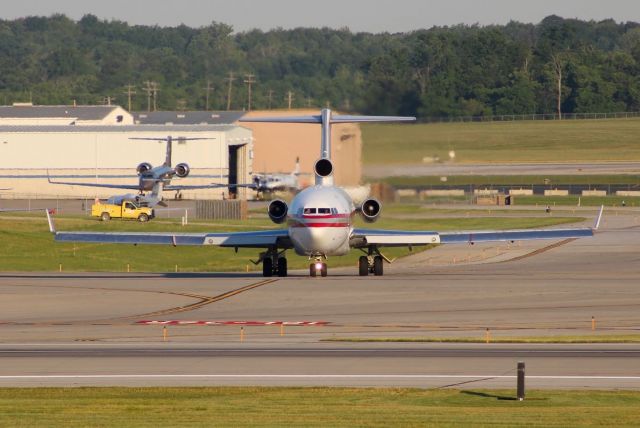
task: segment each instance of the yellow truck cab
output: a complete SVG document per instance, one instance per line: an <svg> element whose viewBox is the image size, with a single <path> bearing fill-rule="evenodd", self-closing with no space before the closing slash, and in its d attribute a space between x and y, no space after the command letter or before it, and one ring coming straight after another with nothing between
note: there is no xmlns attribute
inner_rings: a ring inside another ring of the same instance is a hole
<svg viewBox="0 0 640 428"><path fill-rule="evenodd" d="M119 205L97 202L92 207L92 217L98 217L103 221L107 221L113 218L132 219L136 219L141 222L145 222L148 221L154 217L154 212L153 208L140 206L131 201L124 201Z"/></svg>

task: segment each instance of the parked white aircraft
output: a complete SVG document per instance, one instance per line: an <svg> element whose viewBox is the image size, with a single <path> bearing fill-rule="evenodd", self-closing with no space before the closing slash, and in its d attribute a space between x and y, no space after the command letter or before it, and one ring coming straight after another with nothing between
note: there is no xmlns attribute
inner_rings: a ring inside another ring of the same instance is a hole
<svg viewBox="0 0 640 428"><path fill-rule="evenodd" d="M253 173L253 183L246 186L257 191L258 194L271 194L278 191L289 191L294 192L300 189L299 177L301 173L300 172L299 158L296 158L295 168L290 174L282 173Z"/></svg>
<svg viewBox="0 0 640 428"><path fill-rule="evenodd" d="M314 166L316 184L303 190L293 198L290 208L283 200L273 200L268 207L268 215L275 224L287 223L287 228L265 231L211 233L56 232L50 216L49 228L55 235L55 240L63 242L92 242L107 243L189 245L212 245L237 248L257 248L266 249L260 255L264 276L287 276L286 250L292 249L299 255L307 256L310 261L310 276L327 276L327 257L346 255L352 249L359 249L365 254L359 258L359 275L364 276L369 274L382 275L384 258L379 249L385 247L407 247L434 244L460 243L471 244L476 242L579 238L592 236L600 221L602 209L593 228L573 228L530 230L455 232L378 230L354 228L353 217L357 212L368 222L376 221L381 211L381 203L374 199L368 199L356 207L348 194L333 183L333 165L330 158L331 148L331 124L352 122L415 121L413 117L392 117L332 115L330 109L323 109L320 115L310 116L242 119L246 121L265 122L314 123L321 124L322 133L321 156Z"/></svg>
<svg viewBox="0 0 640 428"><path fill-rule="evenodd" d="M79 182L54 181L48 177L49 183L54 184L92 187L137 190L140 194L132 194L116 195L109 198L108 203L120 204L123 200L131 200L149 206L162 205L162 194L163 190L170 191L176 191L194 189L200 189L220 187L220 184L204 185L171 185L172 177L186 178L190 172L189 164L181 163L172 168L172 147L173 137L169 136L165 138L144 138L132 137L131 140L142 140L163 141L167 142L165 160L162 165L154 167L148 162L141 163L135 168L138 175L138 185ZM203 140L207 138L180 138L180 140Z"/></svg>

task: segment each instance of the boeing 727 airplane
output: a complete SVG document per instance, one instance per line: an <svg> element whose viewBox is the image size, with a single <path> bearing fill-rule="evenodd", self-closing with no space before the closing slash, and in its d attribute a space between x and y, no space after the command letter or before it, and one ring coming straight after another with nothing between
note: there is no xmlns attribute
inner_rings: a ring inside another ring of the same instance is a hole
<svg viewBox="0 0 640 428"><path fill-rule="evenodd" d="M580 238L593 236L602 215L602 207L593 228L570 228L460 232L412 231L354 228L353 216L358 213L368 222L375 222L381 212L381 202L369 198L357 206L343 189L334 185L333 176L334 168L331 159L331 125L335 123L368 122L414 121L413 117L331 115L330 109L323 109L320 115L308 116L242 119L242 121L265 122L311 123L321 124L321 154L314 166L316 184L301 191L292 199L291 206L281 200L273 200L268 207L268 216L275 224L287 224L287 228L264 231L217 233L196 233L70 232L56 231L48 211L49 227L58 242L87 242L133 244L161 244L177 246L190 245L211 245L235 248L256 248L265 250L259 256L264 276L287 276L286 250L294 250L296 254L308 257L310 262L309 271L311 276L327 276L327 257L347 255L353 248L364 252L359 261L358 275L365 276L371 273L378 276L383 275L383 264L385 260L380 250L386 247L409 247L433 244L472 244L477 242Z"/></svg>

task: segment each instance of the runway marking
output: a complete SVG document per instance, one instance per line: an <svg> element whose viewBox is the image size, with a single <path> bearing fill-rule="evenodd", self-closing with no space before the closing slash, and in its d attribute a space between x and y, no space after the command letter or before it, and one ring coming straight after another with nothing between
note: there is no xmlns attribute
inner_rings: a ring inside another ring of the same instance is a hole
<svg viewBox="0 0 640 428"><path fill-rule="evenodd" d="M575 241L577 238L569 238L546 246L533 251L523 255L508 259L509 260L500 261L497 263L504 263L518 261L531 257L538 255L551 250L569 243Z"/></svg>
<svg viewBox="0 0 640 428"><path fill-rule="evenodd" d="M201 301L191 304L152 312L138 315L123 317L121 318L138 318L151 317L176 313L194 310L218 301L223 300L252 289L278 281L278 279L268 279L253 283L240 288L212 297L206 296L183 294L186 296L193 297L201 299ZM171 293L175 295L179 293Z"/></svg>
<svg viewBox="0 0 640 428"><path fill-rule="evenodd" d="M77 374L63 374L59 375L0 375L0 380L41 379L156 379L194 378L227 379L474 379L478 378L490 380L495 379L516 379L518 375L458 375L436 374L317 374L212 374L91 374L87 375ZM623 380L640 381L640 376L602 376L596 375L592 376L586 375L527 375L526 379L553 380Z"/></svg>
<svg viewBox="0 0 640 428"><path fill-rule="evenodd" d="M275 325L292 326L304 326L327 325L331 322L323 321L209 321L199 320L195 321L183 320L142 320L137 322L137 324L150 325L236 325L259 326Z"/></svg>

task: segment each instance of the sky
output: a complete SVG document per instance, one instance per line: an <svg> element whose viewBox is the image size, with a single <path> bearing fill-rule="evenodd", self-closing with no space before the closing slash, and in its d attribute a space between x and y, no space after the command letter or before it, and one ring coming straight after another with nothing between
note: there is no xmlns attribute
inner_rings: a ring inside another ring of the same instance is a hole
<svg viewBox="0 0 640 428"><path fill-rule="evenodd" d="M567 18L578 18L586 20L599 20L611 18L617 21L640 21L640 1L636 0L404 0L389 1L385 0L253 0L172 0L23 0L19 1L7 1L0 10L0 17L5 20L32 15L46 16L60 12L76 20L89 13L103 19L115 19L134 24L169 26L184 24L195 27L206 25L214 21L229 24L237 31L244 31L256 28L267 30L275 28L315 27L348 28L354 31L379 32L403 32L435 26L447 26L459 24L504 24L512 20L523 22L538 23L546 16L554 14Z"/></svg>

